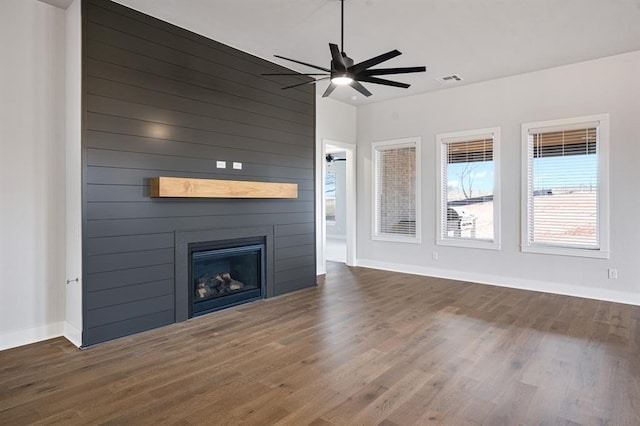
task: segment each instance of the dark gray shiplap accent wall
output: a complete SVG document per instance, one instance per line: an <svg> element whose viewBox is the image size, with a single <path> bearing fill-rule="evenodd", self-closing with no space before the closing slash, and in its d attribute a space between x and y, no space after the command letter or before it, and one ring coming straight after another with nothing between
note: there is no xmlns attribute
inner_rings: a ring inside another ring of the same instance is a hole
<svg viewBox="0 0 640 426"><path fill-rule="evenodd" d="M186 230L262 226L274 227L274 296L315 285L314 165L315 99L313 85L282 91L282 85L305 81L303 77L261 77L263 72L287 72L284 68L106 0L84 0L83 5L83 345L90 345L174 322L174 231ZM156 176L171 176L298 183L298 200L160 199L149 198L148 178ZM216 160L228 161L228 169L215 169ZM243 170L232 170L232 161L243 162Z"/></svg>

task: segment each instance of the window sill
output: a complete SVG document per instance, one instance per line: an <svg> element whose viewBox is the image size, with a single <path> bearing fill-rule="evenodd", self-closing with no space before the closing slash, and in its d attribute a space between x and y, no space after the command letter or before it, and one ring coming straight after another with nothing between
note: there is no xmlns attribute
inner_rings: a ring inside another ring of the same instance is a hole
<svg viewBox="0 0 640 426"><path fill-rule="evenodd" d="M501 245L499 242L482 240L464 239L465 238L455 239L439 239L436 241L436 245L457 247L466 248L482 249L489 250L494 250L498 251L501 250Z"/></svg>
<svg viewBox="0 0 640 426"><path fill-rule="evenodd" d="M597 250L574 248L561 247L543 246L539 245L533 246L526 246L522 245L520 250L524 253L529 253L553 255L579 257L592 258L609 259L610 255L610 252L602 249Z"/></svg>
<svg viewBox="0 0 640 426"><path fill-rule="evenodd" d="M377 241L394 242L414 244L421 244L421 239L418 237L411 237L395 235L377 235L373 234L371 238L372 240Z"/></svg>

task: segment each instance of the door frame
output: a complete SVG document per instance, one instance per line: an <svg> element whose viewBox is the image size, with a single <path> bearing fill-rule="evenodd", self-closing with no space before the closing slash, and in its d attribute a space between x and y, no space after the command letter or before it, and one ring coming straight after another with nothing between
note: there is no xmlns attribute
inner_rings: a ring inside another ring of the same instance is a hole
<svg viewBox="0 0 640 426"><path fill-rule="evenodd" d="M326 176L327 170L325 158L326 154L326 146L331 145L345 150L346 154L346 221L345 225L346 243L346 265L351 266L356 266L356 171L355 161L356 157L356 145L327 139L322 139L320 149L318 174L320 177L320 184L318 189L319 195L319 205L317 218L319 222L317 240L317 250L318 274L322 274L326 273L326 259L324 254L326 243L326 226L325 195L324 187L326 180Z"/></svg>

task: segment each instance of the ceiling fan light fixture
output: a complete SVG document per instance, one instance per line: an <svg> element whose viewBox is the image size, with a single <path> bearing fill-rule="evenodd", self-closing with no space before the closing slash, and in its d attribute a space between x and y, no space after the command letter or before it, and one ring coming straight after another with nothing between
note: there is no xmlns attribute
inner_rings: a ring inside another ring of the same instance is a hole
<svg viewBox="0 0 640 426"><path fill-rule="evenodd" d="M348 85L352 83L354 78L347 73L341 73L335 75L331 77L331 81L333 84L340 85Z"/></svg>
<svg viewBox="0 0 640 426"><path fill-rule="evenodd" d="M300 74L296 72L280 73L267 73L262 75L318 76L322 74L323 78L312 79L287 86L281 89L289 89L310 84L314 84L319 81L330 79L331 82L321 97L327 97L339 86L349 86L367 98L373 94L361 82L404 88L408 88L411 85L378 77L387 75L426 72L426 67L422 66L414 67L372 68L379 64L401 55L401 52L395 49L356 64L344 51L344 0L340 0L341 6L341 47L333 43L329 43L329 48L331 55L331 66L327 68L277 55L274 56L282 59L313 68L325 73L310 73Z"/></svg>

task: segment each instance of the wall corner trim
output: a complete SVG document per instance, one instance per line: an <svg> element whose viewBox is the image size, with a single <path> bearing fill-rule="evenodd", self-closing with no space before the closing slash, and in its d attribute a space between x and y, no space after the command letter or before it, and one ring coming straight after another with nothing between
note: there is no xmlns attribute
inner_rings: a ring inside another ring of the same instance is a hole
<svg viewBox="0 0 640 426"><path fill-rule="evenodd" d="M77 347L80 348L82 347L82 331L73 325L66 321L64 323L64 329L63 336L70 342Z"/></svg>

